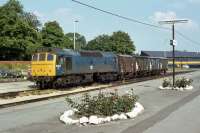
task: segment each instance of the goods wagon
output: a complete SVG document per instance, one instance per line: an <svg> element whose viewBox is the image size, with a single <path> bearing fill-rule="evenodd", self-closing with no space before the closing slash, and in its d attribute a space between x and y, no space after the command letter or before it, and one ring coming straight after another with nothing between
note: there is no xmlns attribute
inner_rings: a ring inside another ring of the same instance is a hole
<svg viewBox="0 0 200 133"><path fill-rule="evenodd" d="M166 73L166 72L168 68L167 69L168 63L168 59L166 58L160 58L160 71L164 73L165 75Z"/></svg>
<svg viewBox="0 0 200 133"><path fill-rule="evenodd" d="M161 62L160 58L151 57L149 58L150 62L149 60L150 64L150 70L149 70L152 75L155 74L157 74L160 70L160 60Z"/></svg>
<svg viewBox="0 0 200 133"><path fill-rule="evenodd" d="M140 56L136 56L136 72L138 77L147 75L147 74L149 70L149 61L148 57Z"/></svg>
<svg viewBox="0 0 200 133"><path fill-rule="evenodd" d="M118 65L119 71L118 69L118 74L120 77L121 78L133 78L136 74L136 66L135 68L136 64L136 58L132 56L128 55L118 55L118 63L119 67Z"/></svg>

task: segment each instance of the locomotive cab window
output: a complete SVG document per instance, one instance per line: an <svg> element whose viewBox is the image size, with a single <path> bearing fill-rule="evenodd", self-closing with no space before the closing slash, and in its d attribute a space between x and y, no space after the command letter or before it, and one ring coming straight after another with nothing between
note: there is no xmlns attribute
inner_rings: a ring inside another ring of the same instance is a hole
<svg viewBox="0 0 200 133"><path fill-rule="evenodd" d="M32 61L37 61L38 59L38 54L34 54L32 57Z"/></svg>
<svg viewBox="0 0 200 133"><path fill-rule="evenodd" d="M47 61L53 61L54 57L53 58L53 54L48 54L47 57Z"/></svg>
<svg viewBox="0 0 200 133"><path fill-rule="evenodd" d="M40 53L39 56L39 61L45 61L46 54L44 53Z"/></svg>
<svg viewBox="0 0 200 133"><path fill-rule="evenodd" d="M56 61L58 65L59 65L64 69L62 70L66 71L72 70L72 58L70 57L64 57L58 56L57 61Z"/></svg>
<svg viewBox="0 0 200 133"><path fill-rule="evenodd" d="M64 64L64 57L59 56L57 59L57 64L62 65Z"/></svg>

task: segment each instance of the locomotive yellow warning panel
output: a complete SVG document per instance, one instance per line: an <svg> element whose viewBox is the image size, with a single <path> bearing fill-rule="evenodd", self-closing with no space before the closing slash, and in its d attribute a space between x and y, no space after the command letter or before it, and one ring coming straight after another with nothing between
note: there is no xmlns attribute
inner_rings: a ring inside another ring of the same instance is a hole
<svg viewBox="0 0 200 133"><path fill-rule="evenodd" d="M51 53L42 52L40 53L36 53L32 56L31 67L31 75L34 76L55 76L56 72L55 68L56 64L56 55Z"/></svg>

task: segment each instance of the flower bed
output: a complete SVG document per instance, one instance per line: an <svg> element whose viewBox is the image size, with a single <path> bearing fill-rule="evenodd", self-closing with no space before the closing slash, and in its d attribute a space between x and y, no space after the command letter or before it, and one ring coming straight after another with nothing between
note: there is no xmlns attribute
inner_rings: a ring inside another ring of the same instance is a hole
<svg viewBox="0 0 200 133"><path fill-rule="evenodd" d="M68 98L67 97L67 101L70 105L74 109L66 111L60 116L60 120L66 124L76 124L78 123L82 125L93 124L95 125L110 122L110 121L121 120L130 118L134 118L138 115L144 110L143 106L139 103L137 102L138 96L134 95L133 90L132 90L130 94L126 94L122 96L119 96L117 92L113 93L99 93L98 96L93 96L93 97L87 94L85 94L82 98L80 103L77 103ZM74 118L76 119L72 119L72 117Z"/></svg>
<svg viewBox="0 0 200 133"><path fill-rule="evenodd" d="M171 79L164 79L164 80L162 84L163 85L159 87L159 89L164 90L181 90L179 91L188 90L192 90L193 88L193 86L191 85L193 81L194 80L190 79L183 77L184 78L177 79L175 82L175 86L173 87Z"/></svg>

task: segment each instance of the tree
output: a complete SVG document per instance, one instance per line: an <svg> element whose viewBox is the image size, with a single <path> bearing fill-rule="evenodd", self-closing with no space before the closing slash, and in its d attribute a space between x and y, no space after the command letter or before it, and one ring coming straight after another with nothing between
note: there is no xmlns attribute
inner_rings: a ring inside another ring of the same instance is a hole
<svg viewBox="0 0 200 133"><path fill-rule="evenodd" d="M64 38L63 42L64 40L63 45L64 48L73 49L73 40L71 40L65 33L63 40Z"/></svg>
<svg viewBox="0 0 200 133"><path fill-rule="evenodd" d="M135 51L135 47L133 43L133 42L128 34L129 33L127 33L120 31L116 31L118 32L114 32L111 36L107 35L101 35L90 41L88 43L85 49L90 50L94 50L107 51L111 51L120 54L131 54Z"/></svg>
<svg viewBox="0 0 200 133"><path fill-rule="evenodd" d="M21 16L29 25L30 26L37 30L39 29L37 28L41 26L41 24L39 20L38 20L36 15L32 13L26 12L24 12Z"/></svg>
<svg viewBox="0 0 200 133"><path fill-rule="evenodd" d="M77 51L78 50L84 48L86 45L86 40L84 36L78 33L75 33L76 47L75 45ZM67 33L65 36L69 38L71 40L70 44L71 42L70 47L71 48L73 48L74 37L74 33Z"/></svg>
<svg viewBox="0 0 200 133"><path fill-rule="evenodd" d="M133 43L133 42L128 34L129 33L127 33L120 31L116 31L118 32L114 32L111 37L112 43L113 41L113 45L112 50L116 52L116 53L125 54L131 54L135 51L135 47Z"/></svg>
<svg viewBox="0 0 200 133"><path fill-rule="evenodd" d="M64 43L64 34L62 29L56 21L51 21L53 22L49 22L45 23L44 27L43 27L41 32L43 41L42 42L43 46L48 47L54 47L63 48L64 46L63 47Z"/></svg>
<svg viewBox="0 0 200 133"><path fill-rule="evenodd" d="M36 29L36 26L34 27L29 23L26 20L23 14L27 13L23 11L23 7L18 1L14 0L10 0L4 5L0 7L0 51L3 51L3 49L7 49L8 51L1 52L0 55L0 59L2 60L6 60L10 59L14 60L21 59L19 60L26 59L30 59L30 56L35 49L40 46L40 44L41 38ZM18 51L17 53L15 52Z"/></svg>
<svg viewBox="0 0 200 133"><path fill-rule="evenodd" d="M113 42L111 41L111 37L107 35L101 35L92 40L88 42L88 43L85 49L92 50L109 51L113 51L112 46L113 46Z"/></svg>

